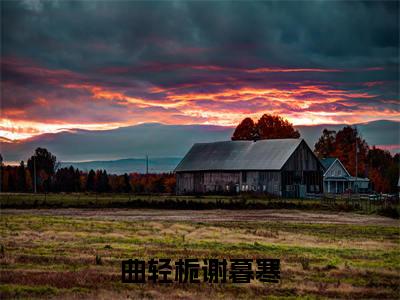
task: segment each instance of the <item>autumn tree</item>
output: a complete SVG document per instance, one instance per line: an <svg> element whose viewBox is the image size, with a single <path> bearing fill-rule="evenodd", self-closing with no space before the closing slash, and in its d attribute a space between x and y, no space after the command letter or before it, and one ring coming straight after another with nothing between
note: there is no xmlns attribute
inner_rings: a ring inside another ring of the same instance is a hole
<svg viewBox="0 0 400 300"><path fill-rule="evenodd" d="M241 122L236 128L231 139L234 140L253 140L255 136L255 133L256 129L254 121L250 118L246 118L241 121Z"/></svg>
<svg viewBox="0 0 400 300"><path fill-rule="evenodd" d="M357 162L358 160L357 172L358 176L364 177L366 174L366 159L369 147L365 140L362 139L359 135L357 129L350 126L345 126L344 128L337 132L324 129L322 136L319 139L315 146L314 152L321 158L332 157L337 157L343 164L352 176L356 176L356 148L357 150Z"/></svg>
<svg viewBox="0 0 400 300"><path fill-rule="evenodd" d="M300 138L300 133L294 129L292 123L291 123L279 116L272 115L268 114L264 114L255 124L251 118L246 118L237 126L231 140L248 140L271 139Z"/></svg>
<svg viewBox="0 0 400 300"><path fill-rule="evenodd" d="M399 166L397 162L396 164L396 159L391 156L390 152L374 147L368 151L367 159L370 170L369 175L371 180L374 184L374 189L379 192L385 192L390 191L395 192L396 188L397 180L399 172Z"/></svg>
<svg viewBox="0 0 400 300"><path fill-rule="evenodd" d="M176 187L176 176L175 178L174 174L170 174L165 180L165 188L167 193L175 193Z"/></svg>
<svg viewBox="0 0 400 300"><path fill-rule="evenodd" d="M294 139L300 138L300 133L293 128L293 124L279 116L267 114L264 114L258 121L256 125L256 131L259 139L277 139L296 138Z"/></svg>
<svg viewBox="0 0 400 300"><path fill-rule="evenodd" d="M365 140L360 137L356 128L350 126L346 126L341 130L337 132L335 140L335 151L333 152L333 156L336 157L341 161L352 176L356 176L356 174L361 177L366 177L366 161L369 147ZM357 173L356 170L356 150L357 152Z"/></svg>
<svg viewBox="0 0 400 300"><path fill-rule="evenodd" d="M319 158L326 158L332 155L335 151L335 146L336 132L332 130L324 129L322 135L319 139L317 143L315 144L315 148L314 152L316 153Z"/></svg>

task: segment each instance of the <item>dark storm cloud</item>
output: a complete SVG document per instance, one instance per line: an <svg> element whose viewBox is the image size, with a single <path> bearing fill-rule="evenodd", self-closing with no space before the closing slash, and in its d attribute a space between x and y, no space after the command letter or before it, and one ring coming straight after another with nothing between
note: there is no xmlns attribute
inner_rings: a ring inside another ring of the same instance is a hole
<svg viewBox="0 0 400 300"><path fill-rule="evenodd" d="M38 60L47 66L89 70L100 66L139 65L146 62L205 63L229 66L245 66L274 65L282 67L295 66L364 67L397 64L398 28L398 1L368 2L347 1L267 2L189 2L83 1L7 1L2 3L3 55L17 55Z"/></svg>

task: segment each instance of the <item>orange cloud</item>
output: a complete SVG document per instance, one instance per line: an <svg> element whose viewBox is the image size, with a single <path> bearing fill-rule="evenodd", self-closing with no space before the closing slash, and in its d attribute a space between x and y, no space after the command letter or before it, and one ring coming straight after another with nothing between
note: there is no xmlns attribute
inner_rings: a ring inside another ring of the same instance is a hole
<svg viewBox="0 0 400 300"><path fill-rule="evenodd" d="M125 125L122 123L111 123L107 124L103 123L99 124L59 123L50 124L43 122L22 121L18 121L7 119L0 119L0 136L9 140L18 140L25 139L33 137L37 135L48 133L55 133L63 131L77 129L100 130L110 129L119 127Z"/></svg>
<svg viewBox="0 0 400 300"><path fill-rule="evenodd" d="M229 68L213 65L167 64L154 63L139 67L139 71L171 71L182 68L195 70L194 77L176 82L172 80L163 85L139 80L133 80L128 76L105 77L87 76L67 70L53 70L38 66L28 61L9 58L1 62L3 68L11 74L2 86L3 105L0 123L0 136L12 139L22 139L45 133L52 133L75 128L88 129L107 129L147 122L160 122L170 124L198 124L235 125L245 116L256 118L267 112L284 116L296 125L305 125L327 123L346 123L365 122L380 119L399 120L398 100L391 94L387 97L382 97L379 92L386 82L378 81L359 82L357 88L338 83L321 82L309 80L268 82L263 73L309 73L345 72L344 70L316 68L278 68L264 67L251 69ZM137 69L130 67L109 67L110 72L131 72ZM370 68L369 71L379 71L383 68Z"/></svg>

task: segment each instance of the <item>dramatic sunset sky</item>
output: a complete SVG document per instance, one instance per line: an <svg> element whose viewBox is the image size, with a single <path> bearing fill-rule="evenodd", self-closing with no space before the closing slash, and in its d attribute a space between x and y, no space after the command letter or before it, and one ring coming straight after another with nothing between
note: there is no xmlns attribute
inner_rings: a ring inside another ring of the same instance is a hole
<svg viewBox="0 0 400 300"><path fill-rule="evenodd" d="M296 125L312 124L359 123L382 119L399 121L399 5L397 1L368 2L346 1L235 2L223 1L218 2L178 1L174 2L56 1L1 1L1 9L1 106L0 135L7 139L23 139L43 133L54 132L72 128L89 129L107 129L143 123L236 125L244 116L258 117L266 112L283 115Z"/></svg>

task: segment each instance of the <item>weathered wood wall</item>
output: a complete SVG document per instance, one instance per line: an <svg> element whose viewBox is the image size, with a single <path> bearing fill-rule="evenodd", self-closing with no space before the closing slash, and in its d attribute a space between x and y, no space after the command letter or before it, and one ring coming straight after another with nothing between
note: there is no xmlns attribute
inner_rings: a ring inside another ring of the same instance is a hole
<svg viewBox="0 0 400 300"><path fill-rule="evenodd" d="M298 197L306 193L322 193L322 167L318 160L305 142L302 142L287 161L281 170L265 170L245 171L241 170L233 171L216 171L194 172L177 172L177 194L214 192L223 193L243 192L250 191L264 193L280 196Z"/></svg>
<svg viewBox="0 0 400 300"><path fill-rule="evenodd" d="M322 166L317 158L305 142L302 142L296 150L291 156L282 168L281 178L282 188L282 195L288 197L298 197L305 196L301 193L322 193L323 189L323 171Z"/></svg>
<svg viewBox="0 0 400 300"><path fill-rule="evenodd" d="M213 192L224 193L222 192L231 193L246 191L260 192L277 195L280 195L280 171L209 171L205 172L177 172L177 190L178 194L193 193L204 193Z"/></svg>

